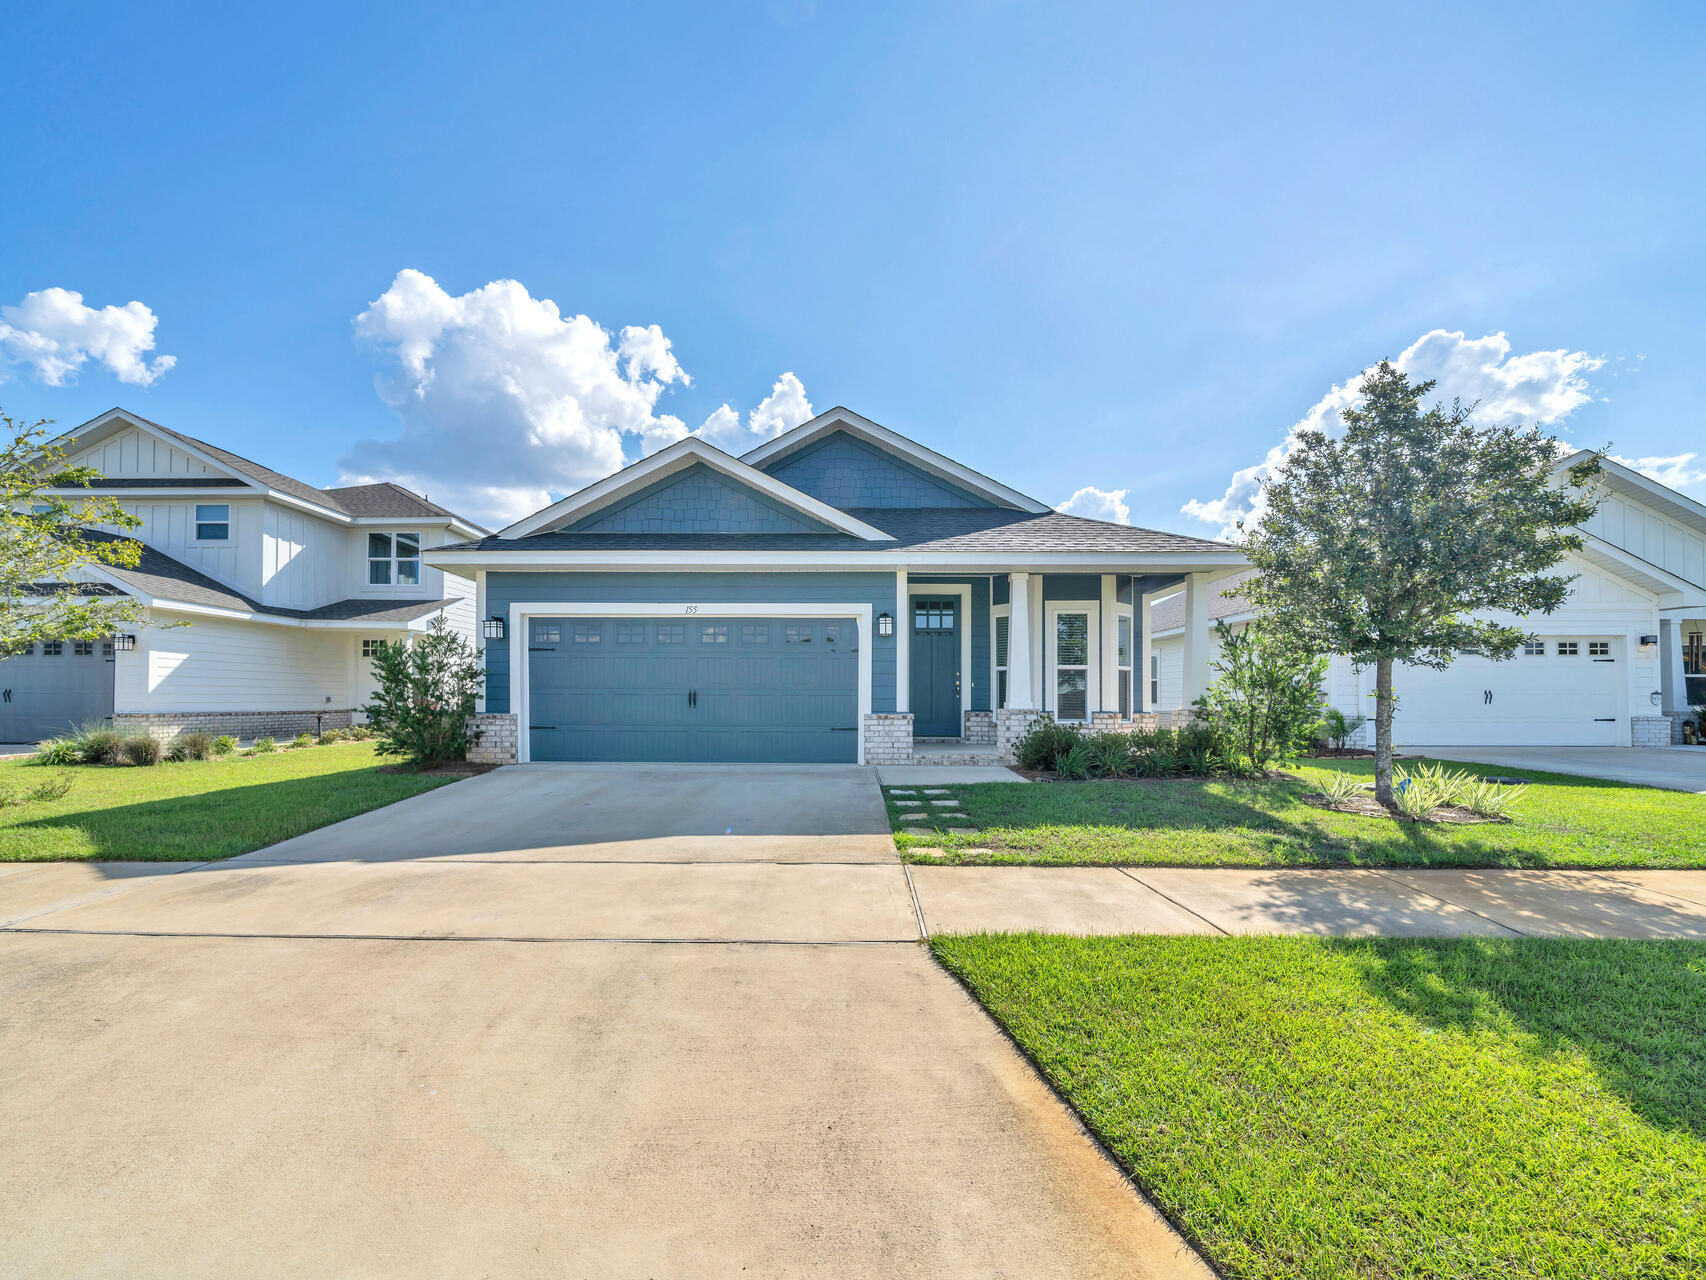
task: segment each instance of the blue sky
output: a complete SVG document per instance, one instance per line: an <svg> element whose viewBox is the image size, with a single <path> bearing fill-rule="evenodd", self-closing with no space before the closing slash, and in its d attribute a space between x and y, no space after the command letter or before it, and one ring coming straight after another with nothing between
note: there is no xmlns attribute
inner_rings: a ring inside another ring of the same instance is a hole
<svg viewBox="0 0 1706 1280"><path fill-rule="evenodd" d="M1699 401L1706 11L1695 5L1430 5L1377 19L1371 6L846 5L773 0L747 5L411 5L383 13L311 3L235 19L229 7L37 6L7 16L7 200L0 203L0 400L10 414L75 424L116 403L318 483L383 473L493 520L689 429L733 445L840 402L1053 503L1087 486L1125 495L1075 508L1205 534L1245 507L1264 458L1361 368L1419 344L1412 367L1487 400L1495 417L1539 419L1579 444L1603 444L1706 497Z"/></svg>

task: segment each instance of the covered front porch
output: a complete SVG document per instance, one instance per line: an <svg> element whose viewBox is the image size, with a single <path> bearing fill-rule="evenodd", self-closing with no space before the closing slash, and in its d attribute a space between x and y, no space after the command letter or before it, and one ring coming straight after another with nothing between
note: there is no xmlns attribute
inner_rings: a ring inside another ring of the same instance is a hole
<svg viewBox="0 0 1706 1280"><path fill-rule="evenodd" d="M1171 719L1177 712L1158 712L1159 686L1151 639L1151 606L1155 600L1183 590L1186 610L1185 706L1209 684L1209 605L1216 582L1235 568L1185 572L1134 565L1129 572L1082 572L1027 568L995 573L896 572L896 711L869 716L865 742L867 763L978 766L1012 762L1014 745L1044 714L1061 723L1110 728L1150 717Z"/></svg>

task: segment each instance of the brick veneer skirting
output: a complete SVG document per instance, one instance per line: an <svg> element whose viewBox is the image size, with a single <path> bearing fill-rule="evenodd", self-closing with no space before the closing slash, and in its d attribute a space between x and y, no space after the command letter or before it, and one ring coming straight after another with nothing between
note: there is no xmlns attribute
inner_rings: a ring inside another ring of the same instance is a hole
<svg viewBox="0 0 1706 1280"><path fill-rule="evenodd" d="M112 716L114 727L123 732L144 731L161 742L168 742L182 733L191 732L231 736L246 740L268 737L280 739L351 727L353 713L348 709L311 711L211 712L179 713L123 713Z"/></svg>
<svg viewBox="0 0 1706 1280"><path fill-rule="evenodd" d="M518 723L516 715L509 713L479 713L469 718L470 736L477 735L476 741L469 748L467 758L470 763L503 765L516 763L518 758Z"/></svg>
<svg viewBox="0 0 1706 1280"><path fill-rule="evenodd" d="M1646 716L1638 715L1631 717L1632 734L1631 745L1635 747L1662 747L1671 745L1673 740L1673 729L1671 716Z"/></svg>
<svg viewBox="0 0 1706 1280"><path fill-rule="evenodd" d="M911 763L913 756L913 717L911 713L872 713L863 717L864 743L864 765L899 765Z"/></svg>
<svg viewBox="0 0 1706 1280"><path fill-rule="evenodd" d="M965 711L964 716L963 742L970 744L993 744L995 740L995 728L994 713L987 711Z"/></svg>
<svg viewBox="0 0 1706 1280"><path fill-rule="evenodd" d="M1047 713L1031 709L1004 708L994 712L996 751L1002 760L1009 763L1014 762L1016 743L1026 735L1037 722L1050 718Z"/></svg>

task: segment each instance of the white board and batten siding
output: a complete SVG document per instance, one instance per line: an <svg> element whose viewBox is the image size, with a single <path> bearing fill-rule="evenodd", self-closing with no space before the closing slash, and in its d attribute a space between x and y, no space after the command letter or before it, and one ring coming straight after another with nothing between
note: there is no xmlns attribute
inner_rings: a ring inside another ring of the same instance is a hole
<svg viewBox="0 0 1706 1280"><path fill-rule="evenodd" d="M210 465L150 433L132 428L113 434L94 446L68 453L66 463L72 467L92 467L106 477L121 478L165 478L230 479L236 484L247 483L229 472Z"/></svg>
<svg viewBox="0 0 1706 1280"><path fill-rule="evenodd" d="M1597 513L1581 527L1607 542L1696 586L1706 587L1706 537L1666 515L1618 494L1604 496Z"/></svg>

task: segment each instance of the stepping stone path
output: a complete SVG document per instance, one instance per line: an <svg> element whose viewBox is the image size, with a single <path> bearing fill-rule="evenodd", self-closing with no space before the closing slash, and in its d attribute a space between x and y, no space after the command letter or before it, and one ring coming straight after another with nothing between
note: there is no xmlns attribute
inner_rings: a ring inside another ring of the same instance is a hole
<svg viewBox="0 0 1706 1280"><path fill-rule="evenodd" d="M941 833L931 828L917 827L907 827L903 829L903 834L916 837L933 837Z"/></svg>
<svg viewBox="0 0 1706 1280"><path fill-rule="evenodd" d="M900 820L904 822L925 822L930 820L930 814L922 812L900 814Z"/></svg>
<svg viewBox="0 0 1706 1280"><path fill-rule="evenodd" d="M943 795L952 795L951 790L944 788L924 788L924 794L936 796Z"/></svg>
<svg viewBox="0 0 1706 1280"><path fill-rule="evenodd" d="M929 857L938 858L946 856L946 852L943 848L927 846L913 849L909 852L920 854Z"/></svg>
<svg viewBox="0 0 1706 1280"><path fill-rule="evenodd" d="M934 807L959 808L958 802L954 800L933 800L929 802Z"/></svg>
<svg viewBox="0 0 1706 1280"><path fill-rule="evenodd" d="M906 789L892 789L887 793L892 797L913 796L917 794L916 790Z"/></svg>

